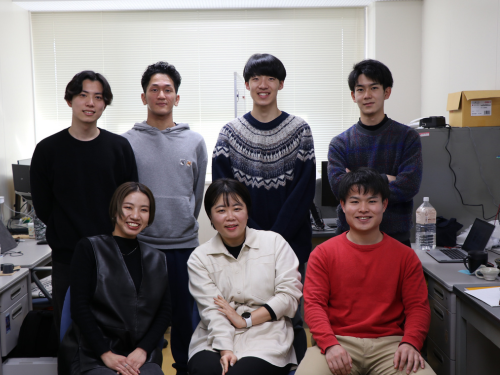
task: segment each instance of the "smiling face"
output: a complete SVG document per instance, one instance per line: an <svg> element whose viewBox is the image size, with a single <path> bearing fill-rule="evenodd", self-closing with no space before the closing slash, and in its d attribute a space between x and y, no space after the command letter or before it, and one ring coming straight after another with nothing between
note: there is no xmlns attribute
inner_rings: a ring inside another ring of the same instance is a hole
<svg viewBox="0 0 500 375"><path fill-rule="evenodd" d="M254 106L272 108L277 107L277 97L278 91L282 89L285 81L280 81L276 78L268 76L261 75L259 76L255 76L250 78L248 82L245 83L247 90L249 90L251 96L253 100Z"/></svg>
<svg viewBox="0 0 500 375"><path fill-rule="evenodd" d="M118 215L117 214L115 228L112 235L131 239L138 237L137 236L148 224L150 203L148 198L144 193L137 191L126 196L122 204L122 216Z"/></svg>
<svg viewBox="0 0 500 375"><path fill-rule="evenodd" d="M102 84L98 81L92 81L87 79L82 82L82 90L80 94L74 96L71 101L67 101L68 106L72 108L72 126L82 126L97 125L97 121L101 116L106 106L102 95L103 91Z"/></svg>
<svg viewBox="0 0 500 375"><path fill-rule="evenodd" d="M357 186L353 186L350 191L346 200L340 203L345 214L346 220L350 227L350 234L356 236L369 237L380 233L379 227L389 200L382 200L381 194L377 194L375 195L370 192L365 191L363 195L358 189Z"/></svg>
<svg viewBox="0 0 500 375"><path fill-rule="evenodd" d="M173 107L178 105L180 96L176 94L174 83L172 79L166 74L159 73L152 76L146 90L146 92L141 94L141 97L144 105L147 105L148 111L148 117L152 116L158 118L172 117L172 111Z"/></svg>
<svg viewBox="0 0 500 375"><path fill-rule="evenodd" d="M219 233L226 244L232 247L237 246L243 243L245 239L246 227L248 219L248 211L246 206L241 198L235 199L229 194L227 204L223 201L225 196L221 195L211 209L210 219L214 227Z"/></svg>
<svg viewBox="0 0 500 375"><path fill-rule="evenodd" d="M384 101L389 98L391 91L391 87L388 87L384 90L382 85L374 81L363 74L361 74L358 79L355 85L355 91L351 93L352 98L359 108L361 115L361 121L366 125L375 125L381 122L385 116L384 111Z"/></svg>

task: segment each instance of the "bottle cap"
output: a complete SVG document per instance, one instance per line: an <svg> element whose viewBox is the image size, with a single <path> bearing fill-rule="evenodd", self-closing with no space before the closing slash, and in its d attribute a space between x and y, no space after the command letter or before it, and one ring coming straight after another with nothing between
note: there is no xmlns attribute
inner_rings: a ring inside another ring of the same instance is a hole
<svg viewBox="0 0 500 375"><path fill-rule="evenodd" d="M429 197L424 197L423 200L424 202L428 202L429 201Z"/></svg>

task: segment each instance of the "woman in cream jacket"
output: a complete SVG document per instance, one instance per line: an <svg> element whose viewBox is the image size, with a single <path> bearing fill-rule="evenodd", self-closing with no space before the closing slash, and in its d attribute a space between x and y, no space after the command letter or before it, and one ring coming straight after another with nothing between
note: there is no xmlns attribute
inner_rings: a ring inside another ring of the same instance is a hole
<svg viewBox="0 0 500 375"><path fill-rule="evenodd" d="M193 335L190 345L188 366L190 375L201 375L222 374L234 375L254 374L263 375L276 375L287 374L291 365L296 364L296 356L292 345L294 336L291 320L297 309L302 287L298 270L298 260L288 243L278 234L268 231L258 231L247 227L248 213L251 208L250 196L244 185L233 179L221 179L212 183L207 190L204 201L205 210L218 234L209 241L195 249L188 262L191 292L197 303L201 319Z"/></svg>

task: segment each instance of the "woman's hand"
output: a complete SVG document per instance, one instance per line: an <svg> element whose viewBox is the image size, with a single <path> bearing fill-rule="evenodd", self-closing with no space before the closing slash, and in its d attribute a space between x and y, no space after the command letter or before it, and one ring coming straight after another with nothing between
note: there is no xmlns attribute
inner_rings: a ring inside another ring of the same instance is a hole
<svg viewBox="0 0 500 375"><path fill-rule="evenodd" d="M214 303L219 307L218 311L222 312L228 319L234 327L239 328L246 328L246 322L229 304L223 297L219 295L214 299Z"/></svg>
<svg viewBox="0 0 500 375"><path fill-rule="evenodd" d="M147 358L147 353L144 349L140 348L137 348L127 356L127 363L134 369L139 373L140 373L140 367L142 367L145 362Z"/></svg>
<svg viewBox="0 0 500 375"><path fill-rule="evenodd" d="M236 362L238 360L237 358L232 351L228 350L222 350L220 353L221 357L222 373L222 375L224 375L228 372L229 368L229 366L233 366Z"/></svg>
<svg viewBox="0 0 500 375"><path fill-rule="evenodd" d="M107 367L117 372L117 374L128 375L137 375L139 372L129 365L126 357L112 353L113 352L109 351L101 355L102 360Z"/></svg>

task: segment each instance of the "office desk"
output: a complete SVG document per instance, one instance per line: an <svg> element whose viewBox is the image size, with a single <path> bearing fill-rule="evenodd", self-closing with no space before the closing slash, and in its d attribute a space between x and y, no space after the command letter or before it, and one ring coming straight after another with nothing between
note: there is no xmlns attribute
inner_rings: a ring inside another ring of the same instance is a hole
<svg viewBox="0 0 500 375"><path fill-rule="evenodd" d="M474 276L465 274L457 271L466 269L463 263L438 263L424 251L416 250L415 251L422 264L428 285L429 300L431 311L431 323L427 343L427 351L428 361L431 366L438 375L455 375L458 368L458 356L456 344L457 340L457 299L453 287L456 285L479 286L485 283L485 281ZM498 258L498 254L489 252L489 261L494 264L494 259Z"/></svg>
<svg viewBox="0 0 500 375"><path fill-rule="evenodd" d="M35 267L47 265L51 260L51 248L47 245L37 245L37 241L33 239L30 239L23 242L19 242L17 247L9 252L15 252L19 251L24 254L21 256L2 256L0 259L0 264L7 263L12 263L20 266L23 268L27 268L32 269Z"/></svg>
<svg viewBox="0 0 500 375"><path fill-rule="evenodd" d="M465 288L471 285L454 285L454 291L457 297L457 348L456 375L491 374L500 373L500 307L492 307L473 297L465 293ZM488 281L476 286L500 286L500 281L498 280L487 283Z"/></svg>
<svg viewBox="0 0 500 375"><path fill-rule="evenodd" d="M31 294L31 290L29 280L29 270L26 268L22 268L11 276L0 276L0 347L1 357L5 356L16 346L18 339L20 327L25 317L29 310L28 298ZM3 364L0 357L0 375L3 375Z"/></svg>

